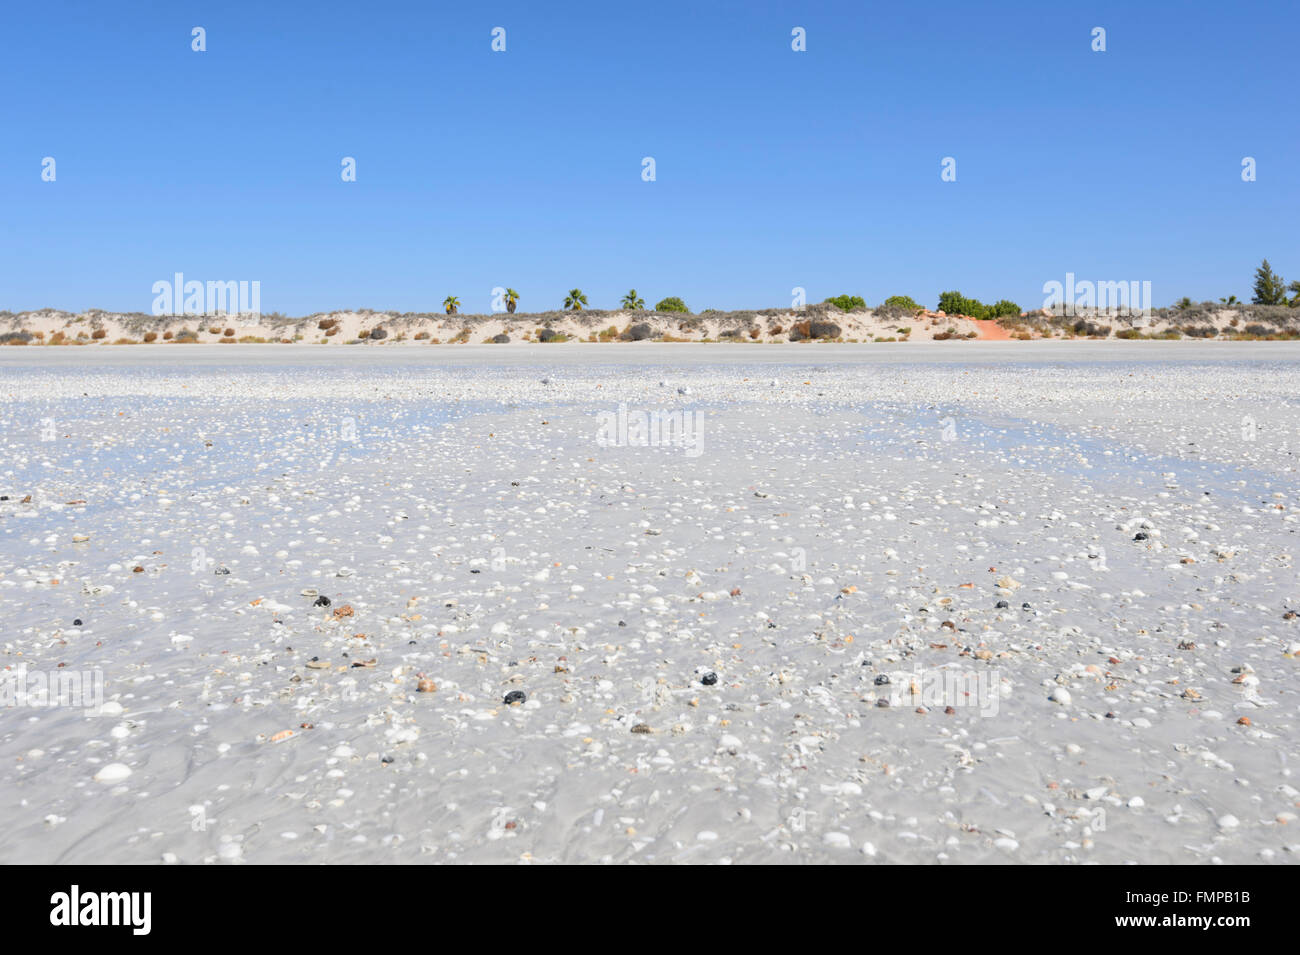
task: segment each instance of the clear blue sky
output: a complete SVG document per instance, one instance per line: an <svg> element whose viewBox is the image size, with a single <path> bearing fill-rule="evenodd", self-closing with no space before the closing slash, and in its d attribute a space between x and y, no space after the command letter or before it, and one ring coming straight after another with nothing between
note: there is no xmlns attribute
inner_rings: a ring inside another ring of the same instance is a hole
<svg viewBox="0 0 1300 955"><path fill-rule="evenodd" d="M1300 11L1297 2L745 3L189 3L154 3L5 3L0 14L0 308L149 311L157 279L260 280L262 310L301 314L351 306L428 312L456 293L465 312L488 312L493 285L518 288L523 311L558 308L567 288L583 287L593 307L609 307L632 285L649 301L680 294L694 310L789 305L791 287L804 286L813 302L844 291L874 302L903 293L933 307L941 290L1038 307L1047 280L1151 280L1156 303L1249 294L1253 268L1265 256L1288 281L1300 277L1300 134L1296 53ZM341 157L356 157L358 182L341 182ZM492 27L507 28L507 53L490 51ZM1241 157L1256 157L1258 181L1241 182ZM207 29L207 53L191 52L191 27ZM790 50L792 27L807 28L807 53ZM1092 27L1107 29L1107 53L1091 52ZM957 182L940 181L942 157L957 159ZM641 181L642 156L656 158L657 182ZM56 158L57 181L40 180L44 156Z"/></svg>

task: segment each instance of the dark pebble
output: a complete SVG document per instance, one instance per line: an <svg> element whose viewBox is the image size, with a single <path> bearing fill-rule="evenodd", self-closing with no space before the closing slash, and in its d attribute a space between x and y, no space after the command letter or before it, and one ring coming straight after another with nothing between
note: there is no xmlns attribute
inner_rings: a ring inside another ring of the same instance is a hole
<svg viewBox="0 0 1300 955"><path fill-rule="evenodd" d="M331 599L324 595L320 595L314 600L313 606L322 607L329 607L331 604Z"/></svg>
<svg viewBox="0 0 1300 955"><path fill-rule="evenodd" d="M995 609L1005 609L1009 608L1008 602L1004 600L999 600L995 605Z"/></svg>
<svg viewBox="0 0 1300 955"><path fill-rule="evenodd" d="M875 681L874 680L875 685L887 685L891 683L889 676L884 674L876 676Z"/></svg>
<svg viewBox="0 0 1300 955"><path fill-rule="evenodd" d="M707 672L701 676L700 681L704 686L711 686L716 684L718 680L716 673L712 672Z"/></svg>
<svg viewBox="0 0 1300 955"><path fill-rule="evenodd" d="M503 700L505 705L522 704L527 700L526 694L522 691L515 690L506 694Z"/></svg>
<svg viewBox="0 0 1300 955"><path fill-rule="evenodd" d="M1135 541L1145 541L1149 539L1149 535L1144 532L1138 532L1133 539Z"/></svg>
<svg viewBox="0 0 1300 955"><path fill-rule="evenodd" d="M83 621L79 618L73 620L73 625L79 627L83 626Z"/></svg>

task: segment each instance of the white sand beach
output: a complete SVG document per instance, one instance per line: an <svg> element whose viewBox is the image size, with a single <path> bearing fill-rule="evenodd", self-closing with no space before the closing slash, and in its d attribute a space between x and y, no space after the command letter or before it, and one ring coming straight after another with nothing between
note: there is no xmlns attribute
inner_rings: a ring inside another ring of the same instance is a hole
<svg viewBox="0 0 1300 955"><path fill-rule="evenodd" d="M671 345L330 349L301 345L0 349L0 592L3 722L0 726L0 861L11 863L783 862L1085 864L1295 863L1300 847L1300 587L1297 576L1300 345L1291 342L963 342L850 345Z"/></svg>

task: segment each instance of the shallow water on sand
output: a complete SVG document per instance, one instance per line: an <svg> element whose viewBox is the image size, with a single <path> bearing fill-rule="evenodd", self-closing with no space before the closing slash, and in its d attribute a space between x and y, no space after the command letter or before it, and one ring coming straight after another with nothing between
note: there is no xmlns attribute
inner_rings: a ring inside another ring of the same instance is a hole
<svg viewBox="0 0 1300 955"><path fill-rule="evenodd" d="M294 361L167 368L115 358L86 367L0 364L0 495L0 650L4 667L102 672L106 706L93 716L74 706L8 708L0 725L0 860L146 862L497 861L1282 862L1292 859L1300 639L1284 612L1297 604L1294 408L1300 365L1186 362L995 367L668 359L593 367L372 357L349 368ZM701 412L703 448L602 446L598 421L619 406ZM936 705L910 690L934 675L960 677L966 690Z"/></svg>

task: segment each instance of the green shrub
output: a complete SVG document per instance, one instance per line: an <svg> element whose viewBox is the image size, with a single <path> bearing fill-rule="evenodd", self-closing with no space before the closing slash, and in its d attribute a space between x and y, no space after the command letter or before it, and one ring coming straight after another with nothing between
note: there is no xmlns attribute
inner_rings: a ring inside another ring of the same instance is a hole
<svg viewBox="0 0 1300 955"><path fill-rule="evenodd" d="M866 306L865 300L859 296L853 296L846 294L824 299L825 303L833 305L840 310L846 312L865 310Z"/></svg>
<svg viewBox="0 0 1300 955"><path fill-rule="evenodd" d="M987 307L977 300L967 298L957 291L941 292L937 309L948 315L963 315L978 319L986 318Z"/></svg>
<svg viewBox="0 0 1300 955"><path fill-rule="evenodd" d="M680 297L667 297L656 304L655 310L659 312L671 312L690 313L689 309Z"/></svg>
<svg viewBox="0 0 1300 955"><path fill-rule="evenodd" d="M948 315L964 315L977 319L995 319L1006 316L1021 316L1022 310L1019 305L1009 300L1002 299L994 305L986 305L975 299L968 298L956 291L941 293L938 308Z"/></svg>
<svg viewBox="0 0 1300 955"><path fill-rule="evenodd" d="M903 295L898 295L887 298L883 304L884 307L892 307L905 309L915 313L923 311L925 309L909 296Z"/></svg>

